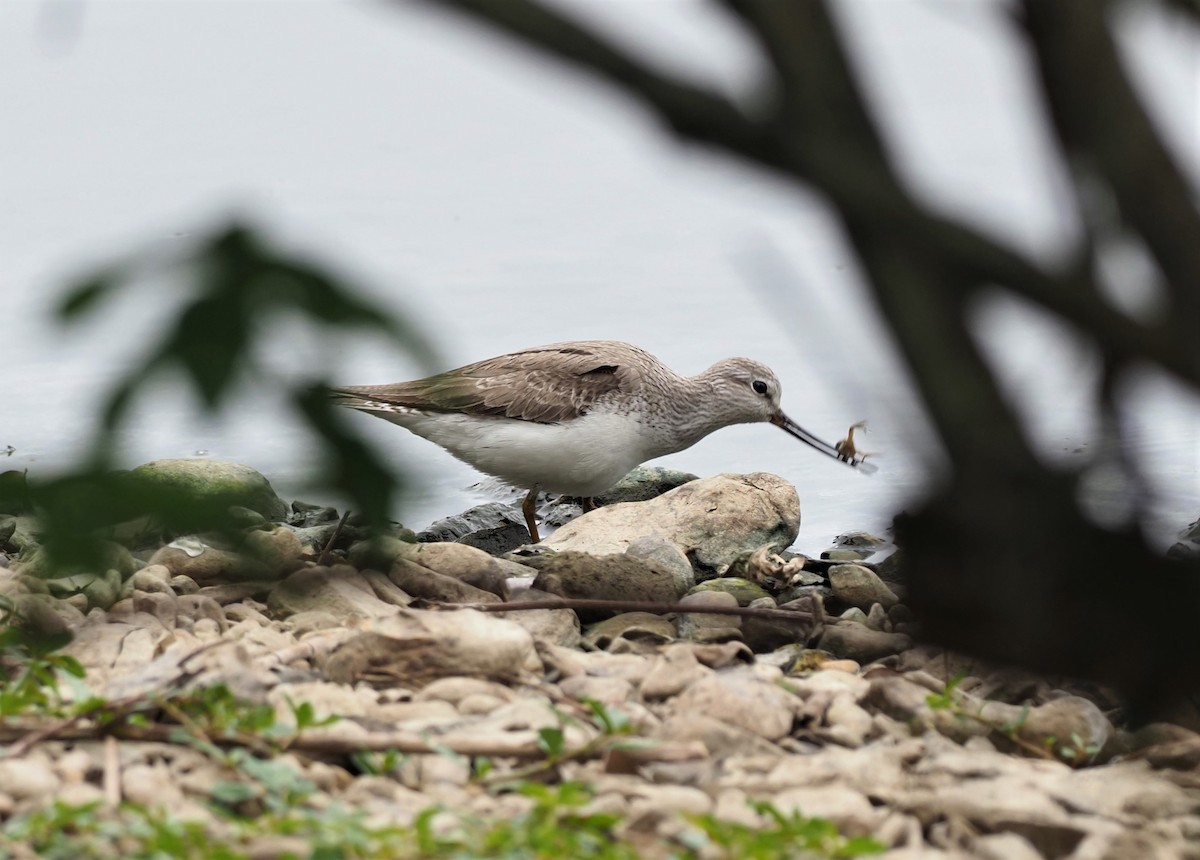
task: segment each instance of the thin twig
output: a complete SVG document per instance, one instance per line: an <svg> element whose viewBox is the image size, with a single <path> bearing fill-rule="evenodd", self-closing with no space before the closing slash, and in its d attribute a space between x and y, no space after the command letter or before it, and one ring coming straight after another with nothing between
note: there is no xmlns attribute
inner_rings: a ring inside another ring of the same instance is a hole
<svg viewBox="0 0 1200 860"><path fill-rule="evenodd" d="M121 772L119 752L117 739L111 735L105 736L104 747L103 790L106 807L115 808L119 806L122 799Z"/></svg>
<svg viewBox="0 0 1200 860"><path fill-rule="evenodd" d="M60 736L83 721L92 718L100 711L110 711L120 714L145 698L141 693L112 702L105 702L92 709L80 711L67 718L47 723L19 738L3 754L3 758L17 758L24 755L37 744Z"/></svg>
<svg viewBox="0 0 1200 860"><path fill-rule="evenodd" d="M606 610L620 612L640 611L655 614L678 613L696 615L726 615L794 622L809 622L817 617L812 613L800 610L721 606L701 606L697 604L564 598L495 603L456 604L431 602L431 607L440 610L472 609L483 612L494 612L526 611L543 609ZM825 617L824 623L839 623L842 619Z"/></svg>
<svg viewBox="0 0 1200 860"><path fill-rule="evenodd" d="M510 739L444 738L420 735L410 732L376 732L356 737L338 737L319 730L300 733L290 744L289 751L333 755L348 755L359 752L433 753L448 750L459 755L501 758L537 758L546 756L535 735L525 734ZM139 742L177 743L180 726L156 724L147 726L75 725L65 728L59 727L54 736L63 741L90 740L111 736L117 740ZM21 740L31 732L40 732L44 729L33 721L20 720L0 726L0 743L13 739ZM674 761L696 754L692 745L664 742L657 748L662 761ZM214 746L223 748L246 747L254 749L256 745L247 736L229 737L214 736L211 741ZM562 757L579 756L583 748L564 750ZM653 759L656 753L644 752L648 760ZM596 755L604 750L596 748Z"/></svg>
<svg viewBox="0 0 1200 860"><path fill-rule="evenodd" d="M316 561L316 566L325 566L327 558L331 552L334 544L340 535L346 522L347 522L351 510L347 509L343 514L323 548Z"/></svg>

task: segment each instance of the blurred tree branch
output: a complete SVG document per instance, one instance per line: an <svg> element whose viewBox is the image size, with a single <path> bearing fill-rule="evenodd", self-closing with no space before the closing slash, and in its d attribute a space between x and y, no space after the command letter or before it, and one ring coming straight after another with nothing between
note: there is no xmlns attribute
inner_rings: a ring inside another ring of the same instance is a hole
<svg viewBox="0 0 1200 860"><path fill-rule="evenodd" d="M1194 334L1200 303L1200 222L1190 189L1159 139L1118 59L1106 17L1112 3L1023 0L1024 23L1066 159L1111 188L1123 216L1145 242L1167 281L1170 305L1157 321L1140 323L1110 304L1094 280L1094 239L1088 224L1072 265L1050 272L1007 245L932 209L911 195L898 175L856 78L835 19L825 0L720 0L719 5L757 41L771 76L756 99L744 104L668 72L538 0L428 0L514 37L523 43L607 81L654 113L679 137L724 151L817 191L833 204L869 278L869 287L908 364L951 461L952 477L902 528L913 592L930 638L987 655L1119 684L1139 705L1154 705L1200 683L1200 638L1189 632L1200 597L1198 571L1151 553L1136 528L1103 530L1083 517L1077 501L1078 475L1052 470L1037 457L971 335L967 317L974 297L995 286L1047 310L1091 342L1108 363L1107 391L1120 369L1136 361L1150 362L1193 386L1200 386L1200 339ZM1165 616L1143 622L1129 613L1125 579L1133 569L1178 597ZM1111 648L1114 631L1122 631L1122 653Z"/></svg>

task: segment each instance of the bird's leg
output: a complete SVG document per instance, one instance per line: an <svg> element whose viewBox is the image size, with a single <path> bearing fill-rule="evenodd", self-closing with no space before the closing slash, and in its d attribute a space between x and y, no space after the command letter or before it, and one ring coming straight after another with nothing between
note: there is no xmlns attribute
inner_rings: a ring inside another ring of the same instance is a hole
<svg viewBox="0 0 1200 860"><path fill-rule="evenodd" d="M583 497L581 501L581 506L584 513L596 510L597 507L593 497Z"/></svg>
<svg viewBox="0 0 1200 860"><path fill-rule="evenodd" d="M537 522L535 513L538 488L534 487L528 493L522 505L522 509L529 532L532 544L540 543L540 538L537 527Z"/></svg>

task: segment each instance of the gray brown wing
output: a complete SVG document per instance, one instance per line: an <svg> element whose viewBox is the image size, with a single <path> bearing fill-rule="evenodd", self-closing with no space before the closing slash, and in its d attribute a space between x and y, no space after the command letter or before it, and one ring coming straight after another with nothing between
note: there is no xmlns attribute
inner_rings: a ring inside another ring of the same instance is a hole
<svg viewBox="0 0 1200 860"><path fill-rule="evenodd" d="M346 405L365 409L370 402L433 411L499 415L541 423L552 423L584 415L598 399L622 390L629 391L639 385L647 355L635 347L613 342L583 342L548 345L489 359L420 380L386 385L343 387L333 391L347 400Z"/></svg>

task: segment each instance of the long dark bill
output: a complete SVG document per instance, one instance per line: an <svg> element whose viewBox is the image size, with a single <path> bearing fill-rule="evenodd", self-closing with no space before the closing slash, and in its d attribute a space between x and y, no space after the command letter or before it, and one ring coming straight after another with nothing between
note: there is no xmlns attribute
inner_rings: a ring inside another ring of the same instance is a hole
<svg viewBox="0 0 1200 860"><path fill-rule="evenodd" d="M872 463L867 463L864 458L844 454L835 446L823 440L801 427L781 412L771 417L770 422L824 454L847 464L867 474L877 471L877 467Z"/></svg>

